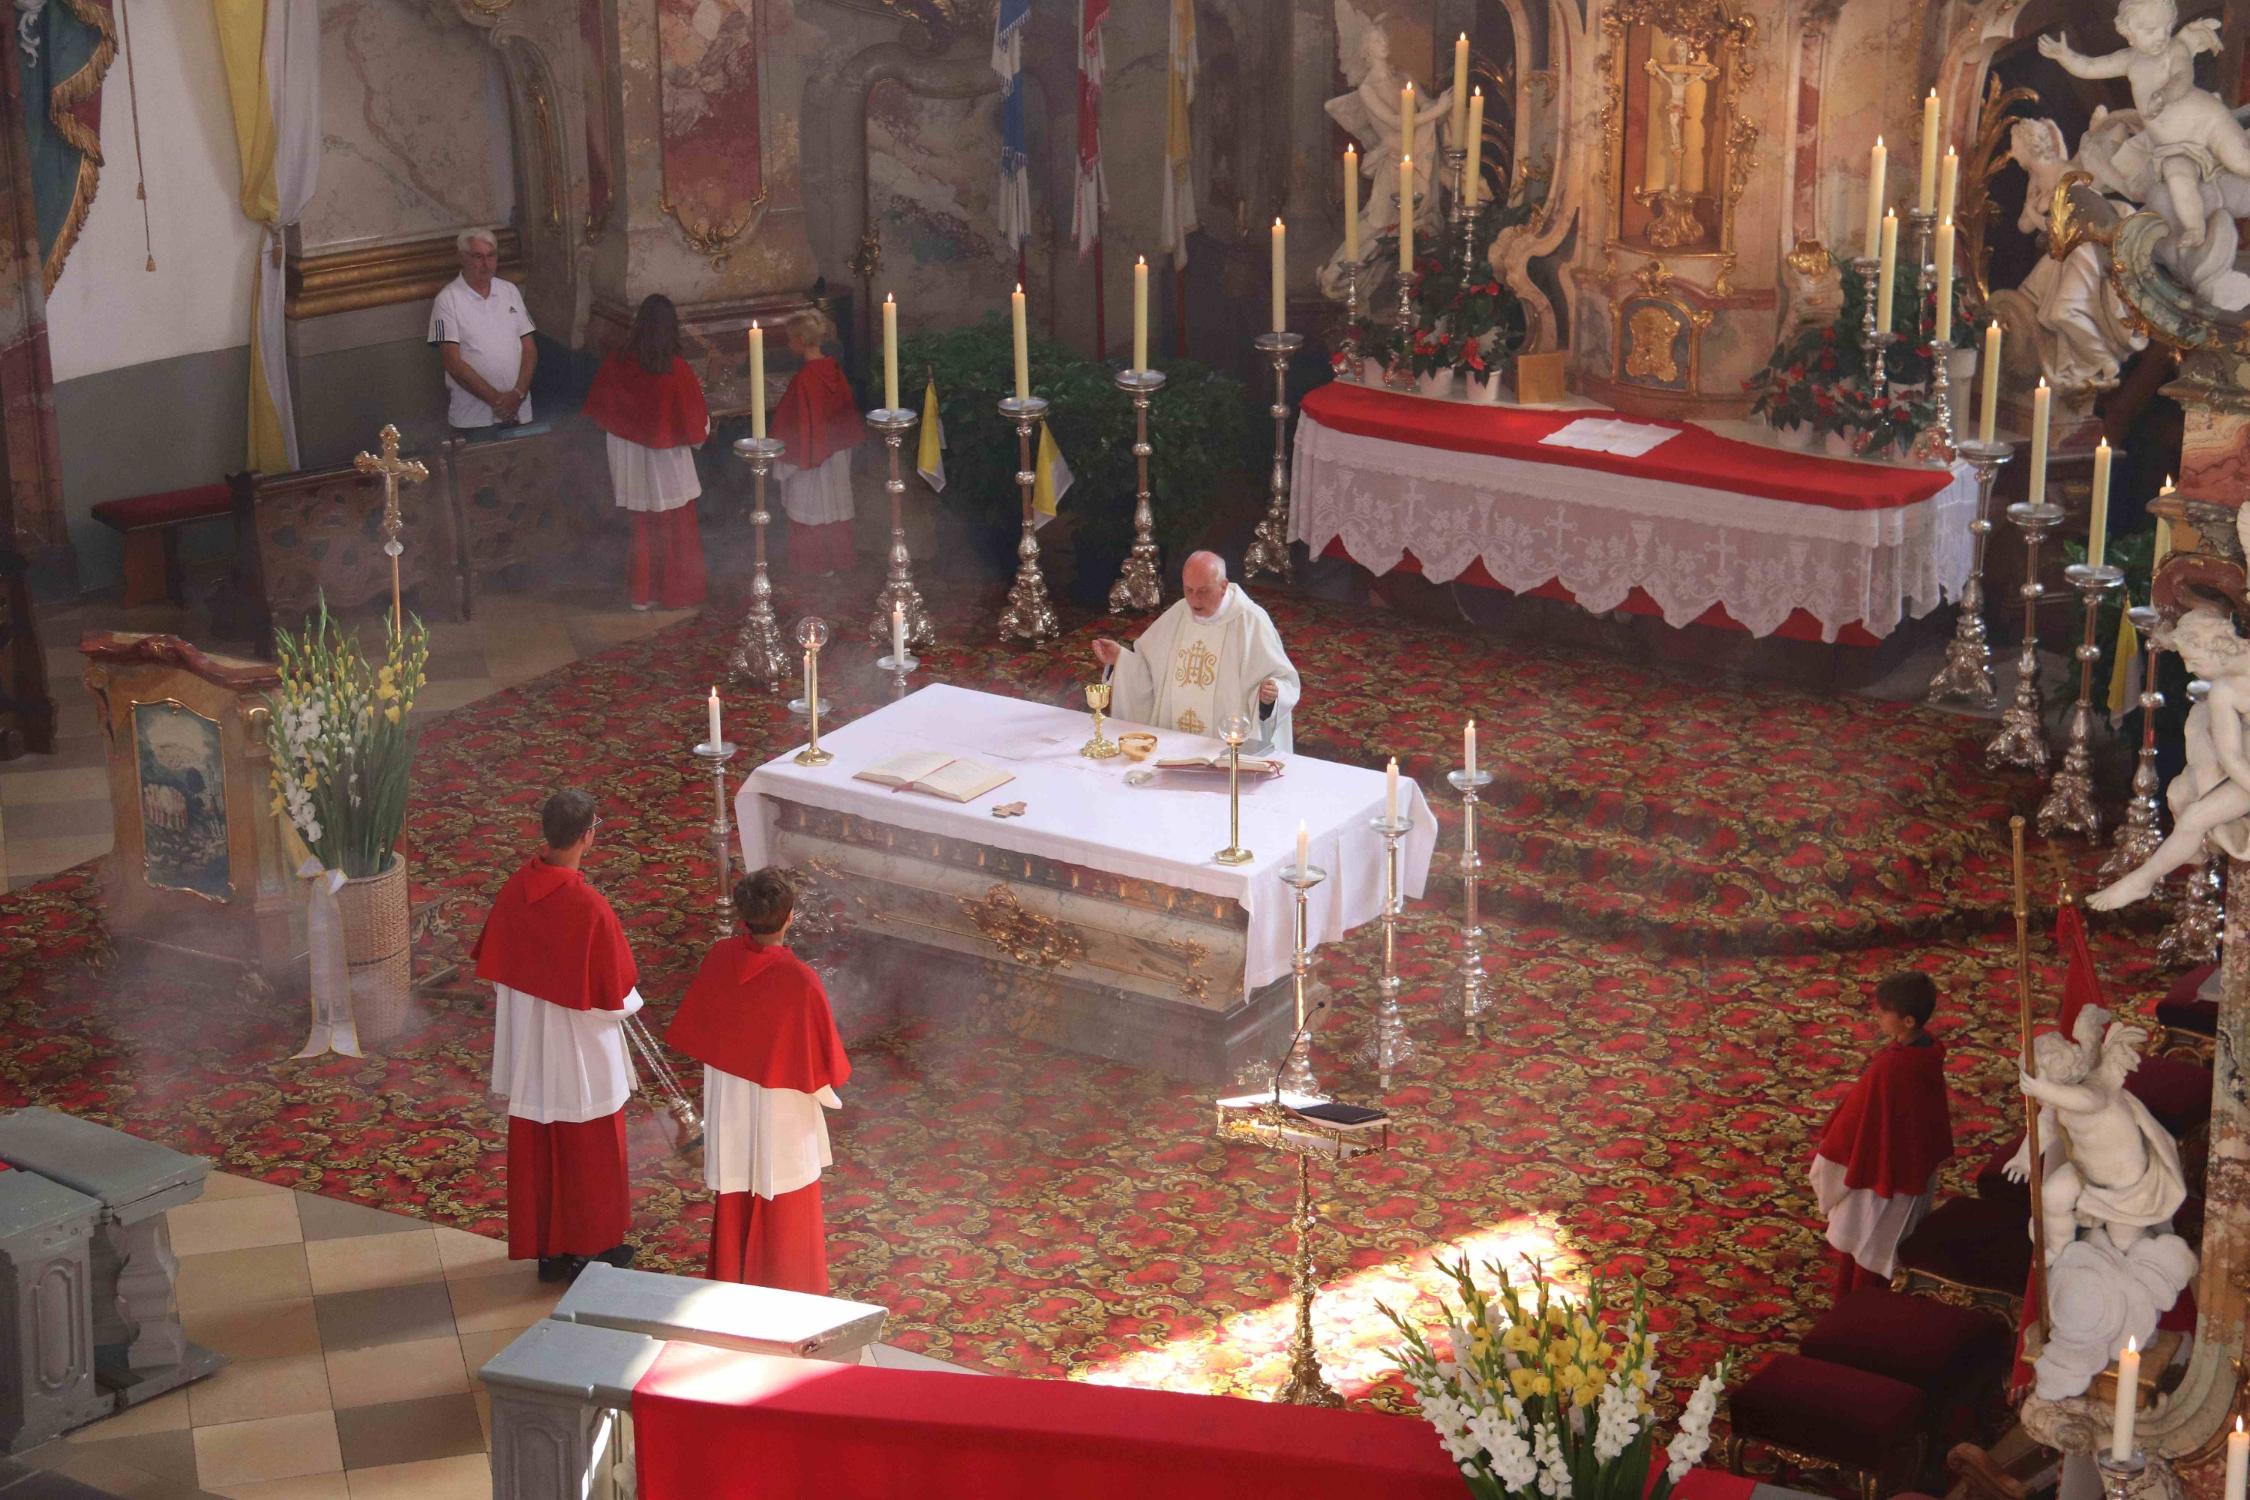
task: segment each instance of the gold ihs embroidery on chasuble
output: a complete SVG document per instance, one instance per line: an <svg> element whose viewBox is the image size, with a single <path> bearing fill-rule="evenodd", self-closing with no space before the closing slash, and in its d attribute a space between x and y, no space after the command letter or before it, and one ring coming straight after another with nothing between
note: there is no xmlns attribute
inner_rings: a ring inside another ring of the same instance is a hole
<svg viewBox="0 0 2250 1500"><path fill-rule="evenodd" d="M1220 658L1217 649L1225 643L1225 627L1222 622L1203 627L1191 619L1176 640L1171 667L1162 685L1164 716L1179 730L1193 734L1208 734L1219 715L1214 705Z"/></svg>

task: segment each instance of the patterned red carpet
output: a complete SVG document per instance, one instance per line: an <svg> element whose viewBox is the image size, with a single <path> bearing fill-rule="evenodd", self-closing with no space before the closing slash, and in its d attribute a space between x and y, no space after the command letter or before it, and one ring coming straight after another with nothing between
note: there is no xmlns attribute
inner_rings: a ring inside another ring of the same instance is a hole
<svg viewBox="0 0 2250 1500"><path fill-rule="evenodd" d="M1273 611L1310 683L1300 750L1373 766L1391 752L1428 788L1456 847L1455 802L1439 781L1471 712L1500 779L1486 855L1495 1034L1469 1041L1444 1005L1458 883L1442 873L1405 924L1408 1014L1422 1052L1386 1098L1405 1123L1392 1152L1327 1189L1321 1341L1332 1376L1357 1393L1381 1374L1379 1298L1401 1306L1435 1286L1430 1257L1463 1249L1646 1278L1677 1382L1725 1348L1753 1355L1786 1346L1826 1295L1804 1171L1811 1136L1875 1042L1864 996L1879 975L1916 964L1939 980L1961 1154L1947 1175L1956 1188L2012 1121L2012 940L2006 912L2005 816L2036 798L2030 779L1982 771L1978 725L1909 708L1655 675L1614 661L1542 654L1283 594ZM982 996L955 1022L902 1020L879 985L843 1005L855 1066L827 1193L837 1290L889 1305L898 1343L993 1369L1255 1394L1280 1383L1293 1172L1212 1138L1205 1093L1020 1040L1007 996ZM85 868L0 901L0 1103L40 1101L214 1157L231 1170L495 1234L503 1223L503 1129L482 1089L490 1020L474 986L438 992L419 1031L385 1059L288 1061L305 1028L299 1008L166 981L109 982L82 964L100 945L96 874ZM604 838L589 869L625 918L656 1010L666 1015L713 930L708 781L686 756L732 628L704 619L582 663L434 724L424 740L411 825L417 898L436 900L448 926L425 936L422 969L455 961L492 891L531 847L535 803L556 784L589 785L605 799ZM1085 642L1115 622L1081 620L1063 642L1036 653L989 642L998 600L982 591L943 597L930 677L1057 700L1085 674ZM646 1265L696 1270L709 1206L636 1105L637 1224ZM1349 1062L1372 997L1373 928L1319 959L1343 1014L1314 1049L1322 1079L1347 1096L1376 1092ZM751 765L796 743L780 703L734 694L727 722ZM2136 1003L2157 988L2138 932L2110 925L2095 941L2114 993ZM873 702L872 651L846 629L823 674L847 715ZM2047 895L2066 866L2085 884L2086 851L2039 849L2036 881ZM855 628L873 584L838 592Z"/></svg>

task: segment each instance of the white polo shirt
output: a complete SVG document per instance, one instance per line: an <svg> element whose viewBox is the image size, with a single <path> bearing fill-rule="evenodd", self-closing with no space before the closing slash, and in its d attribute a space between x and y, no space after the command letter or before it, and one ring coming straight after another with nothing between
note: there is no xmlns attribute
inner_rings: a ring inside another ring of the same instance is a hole
<svg viewBox="0 0 2250 1500"><path fill-rule="evenodd" d="M535 330L517 286L495 277L488 295L480 297L458 275L434 298L428 340L432 345L457 344L466 363L487 383L502 392L513 388L522 364L522 338ZM449 373L444 379L449 393L449 422L461 428L492 426L498 420L492 408L456 382ZM519 420L529 422L533 416L528 394L517 411Z"/></svg>

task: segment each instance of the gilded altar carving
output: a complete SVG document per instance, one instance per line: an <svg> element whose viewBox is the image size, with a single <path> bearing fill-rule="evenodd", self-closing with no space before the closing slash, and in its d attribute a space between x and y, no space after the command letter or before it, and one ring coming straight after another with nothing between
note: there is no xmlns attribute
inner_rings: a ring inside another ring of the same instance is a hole
<svg viewBox="0 0 2250 1500"><path fill-rule="evenodd" d="M1682 391L1693 390L1699 381L1701 337L1714 317L1708 309L1693 307L1678 296L1645 290L1622 299L1613 308L1616 379L1639 386Z"/></svg>
<svg viewBox="0 0 2250 1500"><path fill-rule="evenodd" d="M1679 383L1681 372L1673 350L1681 324L1661 307L1643 304L1629 319L1626 346L1625 372L1628 376L1670 384Z"/></svg>
<svg viewBox="0 0 2250 1500"><path fill-rule="evenodd" d="M958 897L962 912L988 943L1018 964L1052 970L1068 966L1085 956L1085 940L1063 923L1027 910L1009 885L994 882L982 899Z"/></svg>
<svg viewBox="0 0 2250 1500"><path fill-rule="evenodd" d="M1989 296L1989 237L1993 220L1992 180L2011 160L2009 144L2020 106L2037 102L2037 92L2027 88L2001 89L1997 76L1989 76L1973 141L1959 163L1956 222L1960 238L1959 264L1970 283L1966 300L1973 317Z"/></svg>

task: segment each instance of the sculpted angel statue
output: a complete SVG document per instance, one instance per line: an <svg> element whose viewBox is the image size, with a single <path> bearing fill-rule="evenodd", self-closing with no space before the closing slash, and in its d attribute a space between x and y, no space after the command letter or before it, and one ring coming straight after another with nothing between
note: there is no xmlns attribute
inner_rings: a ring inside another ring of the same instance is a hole
<svg viewBox="0 0 2250 1500"><path fill-rule="evenodd" d="M1453 109L1451 88L1418 105L1411 121L1400 120L1401 89L1407 80L1392 66L1384 17L1364 15L1350 0L1335 0L1340 66L1354 89L1325 102L1324 108L1334 121L1361 144L1361 173L1373 186L1362 208L1360 223L1363 255L1371 256L1377 239L1395 230L1399 219L1398 169L1401 155L1411 152L1416 164L1417 227L1436 224L1438 194L1429 190L1439 168L1438 129ZM1342 296L1342 246L1321 273L1322 287L1332 296Z"/></svg>
<svg viewBox="0 0 2250 1500"><path fill-rule="evenodd" d="M2019 288L1995 293L1994 309L2014 339L2019 327L2029 338L2017 347L2037 347L2040 369L2051 385L2068 392L2114 387L2125 360L2147 340L2130 325L2122 300L2109 284L2101 247L2088 243L2075 247L2065 260L2043 254ZM2074 158L2057 123L2047 118L2021 119L2011 128L2009 154L2030 178L2017 228L2027 235L2044 236L2056 184L2067 171L2080 167L2096 175L2096 188L2107 196L2122 196L2122 185L2103 181L2101 144L2119 132L2098 112Z"/></svg>
<svg viewBox="0 0 2250 1500"><path fill-rule="evenodd" d="M2110 1023L2108 1012L2091 1005L2080 1011L2073 1038L2047 1032L2033 1042L2034 1072L2019 1073L2021 1090L2039 1103L2042 1141L2059 1141L2064 1159L2049 1166L2044 1173L2041 1234L2046 1263L2052 1265L2078 1237L2081 1226L2105 1235L2112 1248L2125 1255L2153 1228L2165 1232L2187 1196L2184 1174L2174 1140L2125 1086L2147 1034L2140 1028ZM2010 1180L2025 1181L2028 1171L2028 1139L2004 1169Z"/></svg>
<svg viewBox="0 0 2250 1500"><path fill-rule="evenodd" d="M2189 712L2185 730L2186 767L2166 792L2175 827L2145 863L2088 898L2087 905L2094 910L2111 910L2145 898L2172 871L2200 856L2206 839L2236 858L2250 858L2250 753L2246 753L2245 717L2250 715L2250 643L2236 633L2230 619L2217 609L2196 607L2168 630L2156 633L2157 644L2177 651L2190 672L2211 685L2206 698ZM2250 529L2250 509L2246 509L2237 528Z"/></svg>

